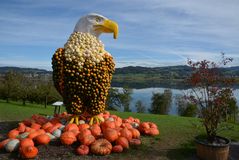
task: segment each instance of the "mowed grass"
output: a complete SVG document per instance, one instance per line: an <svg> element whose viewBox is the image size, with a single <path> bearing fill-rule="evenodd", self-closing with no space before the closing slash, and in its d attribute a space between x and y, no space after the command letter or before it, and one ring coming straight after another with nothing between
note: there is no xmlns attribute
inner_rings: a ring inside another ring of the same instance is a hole
<svg viewBox="0 0 239 160"><path fill-rule="evenodd" d="M130 116L138 118L142 121L148 121L153 122L157 124L160 131L160 135L155 137L143 136L141 137L142 143L139 147L131 147L130 150L125 151L120 155L120 159L159 159L157 158L166 159L191 159L195 158L196 153L195 152L194 137L199 134L203 134L204 131L198 118L192 118L166 115L144 114L125 112L110 111L111 113L121 117L122 118L126 118ZM52 115L54 111L54 106L49 106L45 109L43 105L28 104L24 106L19 103L15 102L7 103L0 100L0 121L20 121L31 116L33 114L43 114ZM233 129L220 132L220 135L230 138L233 141L239 141L239 124L228 124ZM113 159L119 159L118 155L113 154L107 157ZM74 156L74 154L71 155Z"/></svg>
<svg viewBox="0 0 239 160"><path fill-rule="evenodd" d="M3 121L20 121L26 118L28 118L30 117L34 114L38 114L53 115L54 111L54 106L47 106L47 108L44 107L44 105L35 104L31 104L27 103L24 107L21 102L14 102L10 101L9 104L2 100L0 100L0 122ZM65 110L63 109L62 109L63 111Z"/></svg>

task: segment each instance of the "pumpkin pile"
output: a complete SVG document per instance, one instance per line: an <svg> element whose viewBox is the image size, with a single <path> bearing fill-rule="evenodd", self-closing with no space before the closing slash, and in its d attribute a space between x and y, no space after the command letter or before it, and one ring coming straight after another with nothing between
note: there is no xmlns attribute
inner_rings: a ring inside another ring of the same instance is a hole
<svg viewBox="0 0 239 160"><path fill-rule="evenodd" d="M139 119L130 117L123 119L106 111L98 115L103 121L100 123L89 125L89 119L82 119L79 121L79 125L72 123L70 124L66 123L72 115L65 113L59 114L52 117L47 117L39 115L33 115L30 119L26 119L19 123L18 127L8 132L8 138L0 142L0 149L4 149L8 152L19 151L22 158L34 158L38 155L38 150L37 145L46 145L55 140L59 139L63 145L67 145L68 146L74 143L78 143L79 145L76 149L76 153L80 155L88 155L89 153L97 155L107 155L113 152L118 153L123 152L123 150L127 149L132 145L141 145L140 135L147 135L154 136L159 135L159 131L156 124L149 122L143 122L141 123Z"/></svg>

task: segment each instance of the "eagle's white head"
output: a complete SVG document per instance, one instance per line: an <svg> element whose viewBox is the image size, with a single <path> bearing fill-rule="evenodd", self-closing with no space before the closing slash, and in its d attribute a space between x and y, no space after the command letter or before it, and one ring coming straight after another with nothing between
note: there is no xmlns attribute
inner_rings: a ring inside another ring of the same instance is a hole
<svg viewBox="0 0 239 160"><path fill-rule="evenodd" d="M114 40L115 39L116 39L118 35L118 27L117 23L101 15L94 13L90 13L92 14L89 14L80 18L76 25L74 29L74 32L78 32L89 33L97 37L98 38L101 33L113 33Z"/></svg>

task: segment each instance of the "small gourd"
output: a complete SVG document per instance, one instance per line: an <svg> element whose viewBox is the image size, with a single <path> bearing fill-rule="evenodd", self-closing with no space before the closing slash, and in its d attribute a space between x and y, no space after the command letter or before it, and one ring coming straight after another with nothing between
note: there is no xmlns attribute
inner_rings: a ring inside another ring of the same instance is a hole
<svg viewBox="0 0 239 160"><path fill-rule="evenodd" d="M20 148L26 147L29 146L34 146L34 144L33 140L29 138L26 138L20 141Z"/></svg>
<svg viewBox="0 0 239 160"><path fill-rule="evenodd" d="M70 145L76 141L77 140L73 132L69 131L68 131L66 132L65 132L61 135L60 139L62 144L66 145Z"/></svg>
<svg viewBox="0 0 239 160"><path fill-rule="evenodd" d="M19 135L19 131L16 129L12 129L14 130L9 131L8 136L8 138L15 138Z"/></svg>
<svg viewBox="0 0 239 160"><path fill-rule="evenodd" d="M112 152L119 153L121 153L123 151L123 147L120 145L116 145L112 148Z"/></svg>
<svg viewBox="0 0 239 160"><path fill-rule="evenodd" d="M128 138L123 137L119 137L116 141L117 146L118 145L120 145L124 148L127 148L128 150L129 146L129 143L127 139Z"/></svg>
<svg viewBox="0 0 239 160"><path fill-rule="evenodd" d="M110 154L112 149L112 145L108 140L104 139L99 139L97 140L93 143L91 144L90 148L92 153L98 155L106 155Z"/></svg>
<svg viewBox="0 0 239 160"><path fill-rule="evenodd" d="M35 138L37 143L41 145L45 145L49 143L50 141L50 137L46 134L43 134L39 135Z"/></svg>
<svg viewBox="0 0 239 160"><path fill-rule="evenodd" d="M51 141L56 139L56 137L50 133L46 133L50 138Z"/></svg>
<svg viewBox="0 0 239 160"><path fill-rule="evenodd" d="M56 129L53 133L53 135L57 138L59 138L61 136L62 132L60 129Z"/></svg>
<svg viewBox="0 0 239 160"><path fill-rule="evenodd" d="M11 152L16 151L19 147L20 141L17 139L13 139L9 141L5 146L5 148L7 152Z"/></svg>
<svg viewBox="0 0 239 160"><path fill-rule="evenodd" d="M77 154L81 155L85 155L89 154L89 147L86 145L80 145L76 150Z"/></svg>
<svg viewBox="0 0 239 160"><path fill-rule="evenodd" d="M29 146L21 148L20 153L23 159L24 158L28 158L26 159L35 158L36 157L38 153L38 149L36 147L32 146Z"/></svg>
<svg viewBox="0 0 239 160"><path fill-rule="evenodd" d="M18 139L23 139L27 138L30 133L29 132L25 132L17 136Z"/></svg>

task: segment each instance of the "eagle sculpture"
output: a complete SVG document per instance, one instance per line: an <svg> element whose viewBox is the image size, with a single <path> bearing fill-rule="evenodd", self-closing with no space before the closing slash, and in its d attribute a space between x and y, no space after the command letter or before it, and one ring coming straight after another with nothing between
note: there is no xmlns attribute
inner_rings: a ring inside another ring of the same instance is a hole
<svg viewBox="0 0 239 160"><path fill-rule="evenodd" d="M54 85L63 98L64 104L68 113L73 115L69 123L79 123L79 117L82 116L90 117L90 124L101 119L96 116L105 110L106 104L105 106L106 100L110 86L113 72L115 68L115 64L112 55L106 51L102 42L98 39L101 33L113 33L113 37L116 39L118 35L118 27L117 23L99 14L89 14L82 17L77 23L73 32L64 46L64 48L57 49L52 58L53 77Z"/></svg>

